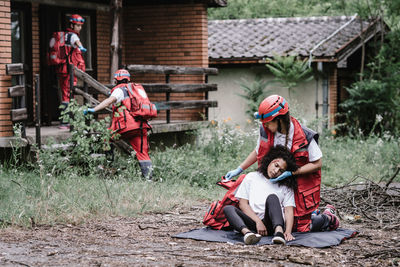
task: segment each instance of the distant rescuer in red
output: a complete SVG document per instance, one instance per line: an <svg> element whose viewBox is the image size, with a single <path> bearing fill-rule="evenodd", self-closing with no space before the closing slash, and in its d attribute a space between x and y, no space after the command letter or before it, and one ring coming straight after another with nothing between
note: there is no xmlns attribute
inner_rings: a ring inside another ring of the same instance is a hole
<svg viewBox="0 0 400 267"><path fill-rule="evenodd" d="M144 89L140 84L130 82L130 73L124 69L115 71L114 78L117 84L111 91L111 95L95 107L84 110L84 115L90 113L94 113L112 105L112 117L111 130L116 133L121 134L121 138L129 143L135 151L141 170L143 177L149 180L152 180L152 162L148 154L149 150L147 132L152 127L148 124L148 120L157 116L157 110L154 104L150 102Z"/></svg>
<svg viewBox="0 0 400 267"><path fill-rule="evenodd" d="M70 24L70 28L67 28L65 36L65 52L67 57L67 61L63 64L58 65L56 68L58 79L62 94L61 111L65 110L69 104L70 98L70 81L68 73L68 64L71 64L77 67L83 71L85 71L85 62L82 56L82 53L86 53L87 49L83 47L79 37L82 27L85 21L86 20L77 14L73 14L69 19ZM59 129L67 129L69 125L61 122ZM74 86L77 82L77 79L74 75Z"/></svg>

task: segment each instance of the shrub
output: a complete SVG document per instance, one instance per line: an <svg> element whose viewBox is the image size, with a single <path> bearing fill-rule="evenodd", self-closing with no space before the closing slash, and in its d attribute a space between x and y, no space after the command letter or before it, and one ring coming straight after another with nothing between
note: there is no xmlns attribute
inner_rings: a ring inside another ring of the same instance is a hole
<svg viewBox="0 0 400 267"><path fill-rule="evenodd" d="M256 76L254 80L251 83L247 80L243 79L240 85L243 91L243 94L239 94L239 96L247 100L247 106L246 113L248 115L249 120L254 120L254 113L258 111L258 109L259 105L270 92L270 90L265 90L268 85L270 82L266 81L260 76Z"/></svg>
<svg viewBox="0 0 400 267"><path fill-rule="evenodd" d="M50 171L51 174L76 173L84 175L89 173L100 164L104 164L105 160L104 153L110 150L110 145L109 141L112 135L111 131L108 128L109 122L109 118L102 120L94 120L92 113L84 116L83 111L86 107L79 106L75 101L71 101L66 110L62 112L62 117L63 121L68 122L72 129L70 138L60 144L51 143L44 147L39 153L39 164L42 170Z"/></svg>

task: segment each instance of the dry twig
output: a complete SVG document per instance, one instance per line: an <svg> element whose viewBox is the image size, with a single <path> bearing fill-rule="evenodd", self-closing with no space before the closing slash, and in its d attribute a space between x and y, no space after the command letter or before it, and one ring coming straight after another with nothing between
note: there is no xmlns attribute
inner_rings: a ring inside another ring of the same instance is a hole
<svg viewBox="0 0 400 267"><path fill-rule="evenodd" d="M393 224L397 224L400 219L400 212L399 208L400 204L400 191L398 188L389 186L400 171L400 165L395 172L395 173L386 184L387 185L382 186L364 177L356 176L348 183L342 186L335 188L323 188L321 194L323 197L321 202L330 203L334 203L337 208L339 209L341 214L361 215L362 220L377 223L379 223L379 226L384 228ZM356 184L354 183L357 178L362 178L364 182Z"/></svg>

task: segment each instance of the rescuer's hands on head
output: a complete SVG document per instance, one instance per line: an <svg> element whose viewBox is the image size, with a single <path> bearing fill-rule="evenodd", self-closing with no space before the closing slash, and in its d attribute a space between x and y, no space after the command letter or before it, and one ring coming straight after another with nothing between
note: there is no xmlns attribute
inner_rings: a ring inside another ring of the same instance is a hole
<svg viewBox="0 0 400 267"><path fill-rule="evenodd" d="M293 175L291 171L286 171L282 173L282 174L275 178L269 180L272 182L276 182L284 179Z"/></svg>

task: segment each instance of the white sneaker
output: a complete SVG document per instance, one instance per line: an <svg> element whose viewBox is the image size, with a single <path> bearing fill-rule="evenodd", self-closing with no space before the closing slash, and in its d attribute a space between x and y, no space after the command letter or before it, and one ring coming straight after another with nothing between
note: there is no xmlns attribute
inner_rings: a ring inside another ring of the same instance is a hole
<svg viewBox="0 0 400 267"><path fill-rule="evenodd" d="M276 233L275 233L272 239L273 244L280 244L285 245L286 243L284 236L282 232L278 232Z"/></svg>
<svg viewBox="0 0 400 267"><path fill-rule="evenodd" d="M244 242L246 245L250 245L255 244L259 242L262 236L258 234L256 234L252 232L249 232L244 235Z"/></svg>

